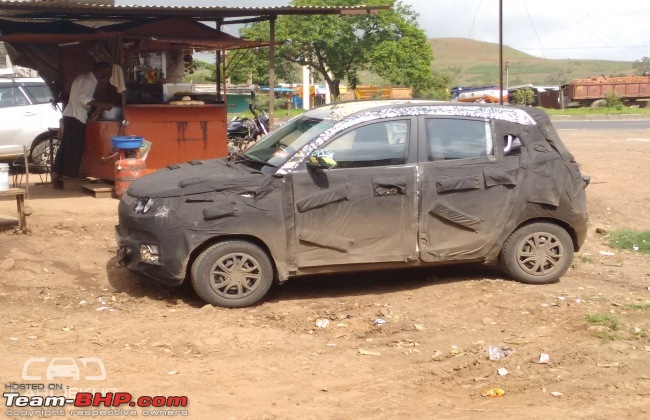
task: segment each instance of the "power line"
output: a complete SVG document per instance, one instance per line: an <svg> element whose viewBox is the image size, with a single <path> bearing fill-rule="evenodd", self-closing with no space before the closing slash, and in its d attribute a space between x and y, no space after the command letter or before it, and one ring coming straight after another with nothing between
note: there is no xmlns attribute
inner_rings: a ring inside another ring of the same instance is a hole
<svg viewBox="0 0 650 420"><path fill-rule="evenodd" d="M471 38L471 37L475 23L475 20L479 10L482 4L482 0L480 0L477 8L473 17L472 24L468 37L470 40Z"/></svg>
<svg viewBox="0 0 650 420"><path fill-rule="evenodd" d="M635 49L637 53L646 53L640 48L632 47L628 46L634 42L628 38L615 27L603 20L600 16L596 15L592 15L586 11L584 15L594 23L598 29L606 29L609 33L605 35L617 43L623 48L630 49Z"/></svg>
<svg viewBox="0 0 650 420"><path fill-rule="evenodd" d="M516 48L523 51L530 50L563 50L586 49L619 49L617 50L623 49L650 48L650 45L635 45L633 46L622 47L618 46L586 46L564 47L555 47L537 48L533 47L529 48Z"/></svg>
<svg viewBox="0 0 650 420"><path fill-rule="evenodd" d="M526 0L524 0L523 4L534 32L541 48L543 58L547 58L545 56L544 49L542 45L541 40L536 29L529 12L527 6Z"/></svg>

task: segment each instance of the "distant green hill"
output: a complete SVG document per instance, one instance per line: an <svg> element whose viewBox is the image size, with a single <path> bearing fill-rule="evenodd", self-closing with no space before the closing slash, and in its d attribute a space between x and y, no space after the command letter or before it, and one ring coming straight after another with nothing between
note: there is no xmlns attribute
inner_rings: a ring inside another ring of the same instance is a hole
<svg viewBox="0 0 650 420"><path fill-rule="evenodd" d="M575 78L585 78L604 75L611 76L618 76L635 74L631 62L598 60L568 59L546 59L532 56L504 45L503 50L504 72L504 85L506 85L505 62L509 63L507 81L509 86L525 84L560 84L565 83ZM498 44L459 38L439 38L427 40L432 48L435 58L432 64L433 71L446 73L453 78L453 85L471 86L498 85L499 81L499 48Z"/></svg>

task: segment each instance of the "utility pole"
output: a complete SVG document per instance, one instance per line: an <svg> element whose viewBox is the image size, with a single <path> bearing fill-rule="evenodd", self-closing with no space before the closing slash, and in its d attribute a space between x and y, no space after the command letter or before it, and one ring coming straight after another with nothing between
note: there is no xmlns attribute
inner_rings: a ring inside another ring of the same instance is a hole
<svg viewBox="0 0 650 420"><path fill-rule="evenodd" d="M503 0L499 0L499 103L503 106L503 30L502 26L503 4Z"/></svg>

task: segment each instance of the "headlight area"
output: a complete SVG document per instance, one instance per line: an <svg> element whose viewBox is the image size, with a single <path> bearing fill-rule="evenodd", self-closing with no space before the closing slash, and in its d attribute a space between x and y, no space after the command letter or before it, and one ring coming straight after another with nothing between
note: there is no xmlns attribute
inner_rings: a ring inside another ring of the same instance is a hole
<svg viewBox="0 0 650 420"><path fill-rule="evenodd" d="M146 197L142 197L137 199L133 210L136 215L146 215L153 216L157 218L165 218L169 216L170 211L170 207L166 200L161 198L157 199Z"/></svg>
<svg viewBox="0 0 650 420"><path fill-rule="evenodd" d="M125 206L122 211L126 217L130 217L139 224L147 220L147 223L153 223L159 226L173 226L176 221L176 215L178 207L182 202L176 197L168 198L159 198L141 197L134 198L128 203L124 202Z"/></svg>
<svg viewBox="0 0 650 420"><path fill-rule="evenodd" d="M146 197L142 197L137 199L136 204L134 211L137 214L147 214L151 209L154 203L154 199Z"/></svg>

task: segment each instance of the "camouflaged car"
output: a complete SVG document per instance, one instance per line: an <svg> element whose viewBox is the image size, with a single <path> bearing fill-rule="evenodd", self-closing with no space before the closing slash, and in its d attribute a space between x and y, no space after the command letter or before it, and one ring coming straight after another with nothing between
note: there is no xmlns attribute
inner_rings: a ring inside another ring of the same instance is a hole
<svg viewBox="0 0 650 420"><path fill-rule="evenodd" d="M589 184L543 111L532 108L479 104L405 100L338 103L308 111L276 129L244 153L234 158L197 161L170 166L134 182L119 204L118 255L121 265L171 286L189 280L200 297L211 304L227 307L243 307L262 300L274 282L311 274L431 266L453 263L497 261L509 277L527 283L556 282L569 268L573 256L585 239L587 218L585 188Z"/></svg>

